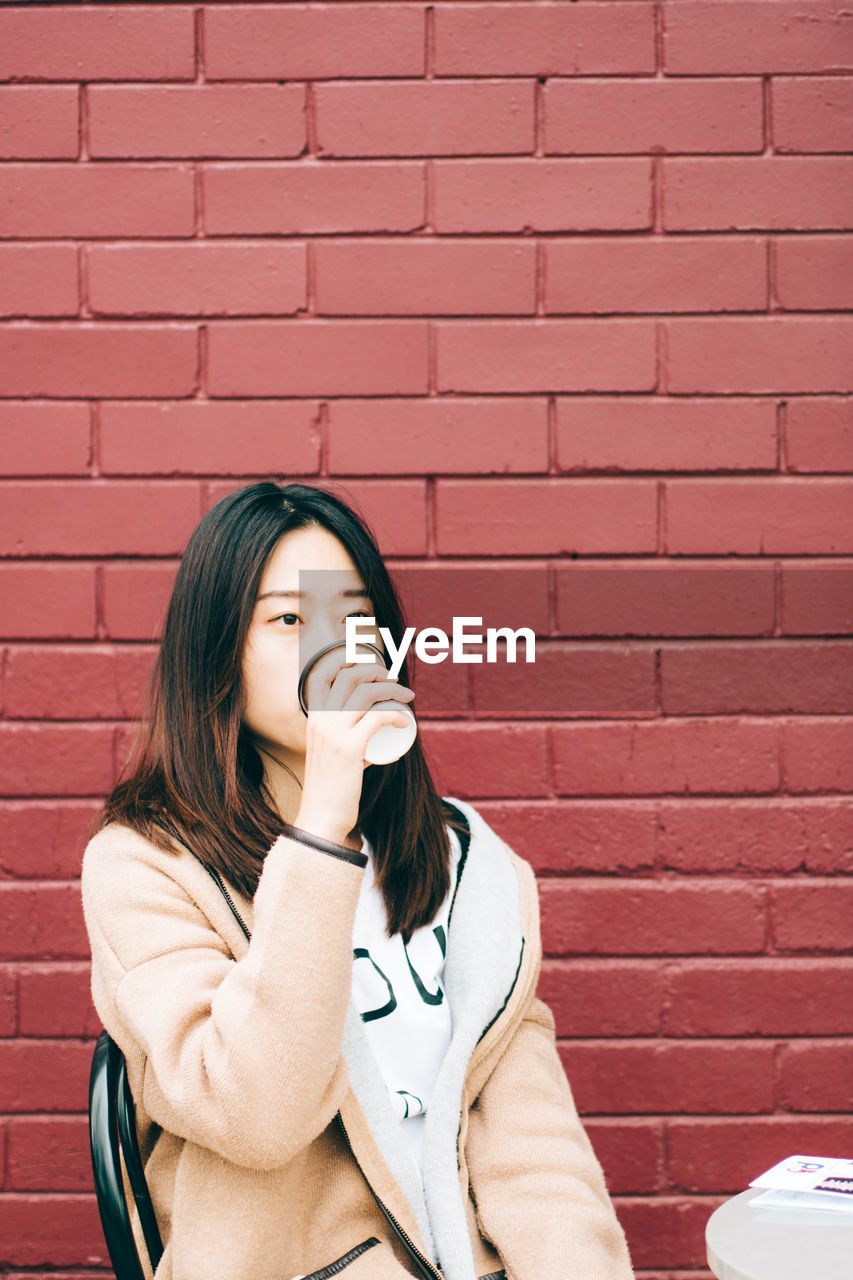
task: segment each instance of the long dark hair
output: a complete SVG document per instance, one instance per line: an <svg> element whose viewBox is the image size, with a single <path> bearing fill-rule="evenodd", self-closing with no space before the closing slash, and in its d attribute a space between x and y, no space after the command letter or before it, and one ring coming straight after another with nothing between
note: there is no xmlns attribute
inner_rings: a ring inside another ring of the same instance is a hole
<svg viewBox="0 0 853 1280"><path fill-rule="evenodd" d="M225 497L206 514L190 537L170 598L160 648L149 685L146 710L132 754L94 823L93 832L115 821L136 830L162 849L174 848L167 832L170 827L204 864L217 870L248 898L254 898L265 855L280 833L281 820L264 788L262 761L242 723L244 696L241 675L242 655L264 568L280 537L291 530L317 524L330 532L345 546L363 580L379 626L387 627L398 646L405 628L400 601L365 518L335 494L308 484L268 482L252 484ZM449 890L450 845L445 825L459 828L435 790L419 737L399 761L365 770L357 824L373 848L377 881L387 905L389 934L401 933L407 942L415 928L429 923ZM400 682L414 688L407 658L400 669Z"/></svg>

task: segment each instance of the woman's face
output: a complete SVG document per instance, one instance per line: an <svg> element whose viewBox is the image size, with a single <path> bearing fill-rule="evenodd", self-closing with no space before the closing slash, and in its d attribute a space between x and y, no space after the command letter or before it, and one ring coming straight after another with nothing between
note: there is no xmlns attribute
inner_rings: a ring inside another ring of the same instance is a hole
<svg viewBox="0 0 853 1280"><path fill-rule="evenodd" d="M304 758L306 747L306 718L299 706L297 687L299 674L308 657L327 644L345 639L347 616L373 617L373 603L362 593L365 585L345 546L324 527L310 526L290 531L279 539L265 566L243 655L242 676L246 702L243 723L260 746L290 764ZM344 649L329 652L312 670L309 685L314 689L314 676L337 670L345 661ZM365 631L368 638L384 650L381 640Z"/></svg>

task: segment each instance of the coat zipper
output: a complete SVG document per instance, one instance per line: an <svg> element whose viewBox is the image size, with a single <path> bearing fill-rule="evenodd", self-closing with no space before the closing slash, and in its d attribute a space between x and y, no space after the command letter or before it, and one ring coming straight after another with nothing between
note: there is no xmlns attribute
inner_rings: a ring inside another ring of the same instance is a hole
<svg viewBox="0 0 853 1280"><path fill-rule="evenodd" d="M328 1280L338 1274L370 1249L380 1243L377 1237L370 1237L331 1264L303 1278L303 1280ZM493 1280L486 1276L485 1280Z"/></svg>
<svg viewBox="0 0 853 1280"><path fill-rule="evenodd" d="M342 1116L338 1113L337 1118L350 1152L363 1175L378 1206L391 1227L402 1242L416 1264L423 1280L444 1280L442 1274L417 1247L381 1199L371 1184L354 1153Z"/></svg>
<svg viewBox="0 0 853 1280"><path fill-rule="evenodd" d="M206 864L204 864L212 877L216 882L248 941L251 942L251 933L240 915L228 890L219 872L214 868Z"/></svg>

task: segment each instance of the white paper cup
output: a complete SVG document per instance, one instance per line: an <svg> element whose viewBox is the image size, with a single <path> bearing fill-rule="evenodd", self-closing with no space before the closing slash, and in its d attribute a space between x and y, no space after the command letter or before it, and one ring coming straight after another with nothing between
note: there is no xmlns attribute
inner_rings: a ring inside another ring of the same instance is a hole
<svg viewBox="0 0 853 1280"><path fill-rule="evenodd" d="M408 705L394 702L395 710L400 710L407 716L409 723L403 726L391 724L384 725L375 731L368 740L364 756L365 763L374 764L388 764L402 757L412 746L417 735L417 724L415 716ZM392 705L386 702L374 705Z"/></svg>

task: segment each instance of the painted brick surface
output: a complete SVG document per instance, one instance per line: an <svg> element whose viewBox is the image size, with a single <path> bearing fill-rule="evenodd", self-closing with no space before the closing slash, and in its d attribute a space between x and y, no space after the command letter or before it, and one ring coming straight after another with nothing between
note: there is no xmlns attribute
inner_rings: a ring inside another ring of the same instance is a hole
<svg viewBox="0 0 853 1280"><path fill-rule="evenodd" d="M79 307L78 267L78 253L73 245L2 244L0 248L0 307L4 316L75 316Z"/></svg>
<svg viewBox="0 0 853 1280"><path fill-rule="evenodd" d="M554 1009L560 1054L630 1239L638 1280L705 1280L704 1226L711 1211L765 1167L798 1149L851 1156L850 1077L853 1066L853 256L853 16L839 0L727 0L724 23L717 0L435 0L222 0L28 4L11 0L0 11L0 1280L104 1280L109 1274L91 1183L85 1121L89 1060L99 1024L91 1003L78 874L91 819L128 753L179 558L199 517L233 488L272 475L335 487L363 509L393 570L409 576L418 626L440 615L504 612L537 630L536 665L422 667L417 690L422 737L441 792L468 798L539 875L545 954L539 991Z"/></svg>

